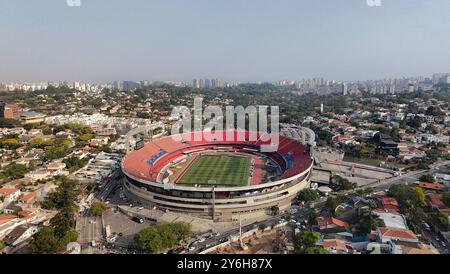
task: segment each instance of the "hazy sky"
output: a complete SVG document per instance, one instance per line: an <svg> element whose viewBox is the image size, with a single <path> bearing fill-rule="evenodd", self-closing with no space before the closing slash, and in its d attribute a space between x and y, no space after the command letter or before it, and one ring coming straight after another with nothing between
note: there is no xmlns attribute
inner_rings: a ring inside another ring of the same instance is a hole
<svg viewBox="0 0 450 274"><path fill-rule="evenodd" d="M68 7L65 0L0 0L0 81L39 81L56 80L104 82L114 80L190 80L194 78L218 77L225 80L248 81L272 81L282 79L298 79L318 77L340 80L375 79L387 77L413 76L438 72L450 72L450 0L382 0L382 7L369 7L365 0L82 0L82 7Z"/></svg>

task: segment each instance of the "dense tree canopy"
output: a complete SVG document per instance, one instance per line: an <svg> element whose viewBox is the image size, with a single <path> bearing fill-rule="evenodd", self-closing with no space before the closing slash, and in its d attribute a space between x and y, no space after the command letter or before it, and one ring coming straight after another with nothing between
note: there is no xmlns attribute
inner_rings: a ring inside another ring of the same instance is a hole
<svg viewBox="0 0 450 274"><path fill-rule="evenodd" d="M135 235L135 240L138 245L142 248L146 250L151 253L157 253L165 249L173 247L177 245L183 240L187 238L191 233L191 228L189 224L183 223L174 223L172 224L168 224L152 226L148 228L142 230Z"/></svg>

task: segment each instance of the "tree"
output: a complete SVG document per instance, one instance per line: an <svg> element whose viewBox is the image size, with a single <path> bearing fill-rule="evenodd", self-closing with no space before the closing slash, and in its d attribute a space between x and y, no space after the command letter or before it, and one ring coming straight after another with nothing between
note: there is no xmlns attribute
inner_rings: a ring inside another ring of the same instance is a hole
<svg viewBox="0 0 450 274"><path fill-rule="evenodd" d="M425 174L421 176L419 180L422 182L433 183L435 183L435 179L433 175L429 174Z"/></svg>
<svg viewBox="0 0 450 274"><path fill-rule="evenodd" d="M74 228L75 226L74 214L72 212L64 210L60 212L53 218L50 221L51 226L54 228L54 235L58 238L60 239L64 237L67 233L68 232Z"/></svg>
<svg viewBox="0 0 450 274"><path fill-rule="evenodd" d="M280 210L281 209L277 206L273 206L272 208L271 206L271 212L273 216L277 216L279 214Z"/></svg>
<svg viewBox="0 0 450 274"><path fill-rule="evenodd" d="M431 116L436 116L443 115L443 111L437 106L430 106L426 111L426 115Z"/></svg>
<svg viewBox="0 0 450 274"><path fill-rule="evenodd" d="M47 196L46 200L42 202L42 207L46 209L54 209L61 210L63 209L67 211L75 212L78 208L77 203L79 199L80 192L78 188L78 181L69 179L66 177L62 177L58 179L59 186L56 191L51 193Z"/></svg>
<svg viewBox="0 0 450 274"><path fill-rule="evenodd" d="M411 227L414 231L419 232L421 228L421 224L426 217L426 216L422 208L426 206L425 193L421 188L417 186L395 185L389 189L388 196L395 197L399 204L399 208L401 213L405 215L409 222Z"/></svg>
<svg viewBox="0 0 450 274"><path fill-rule="evenodd" d="M59 240L55 237L54 233L54 229L51 227L43 227L42 229L35 234L30 242L29 247L30 253L35 254L53 254L57 253L60 247Z"/></svg>
<svg viewBox="0 0 450 274"><path fill-rule="evenodd" d="M29 170L25 165L18 164L14 163L12 163L4 168L3 172L0 172L3 176L0 175L0 178L3 177L8 180L14 180L23 178L25 175Z"/></svg>
<svg viewBox="0 0 450 274"><path fill-rule="evenodd" d="M99 202L94 202L91 207L90 210L91 214L95 216L102 216L103 214L107 209L107 207L105 203Z"/></svg>
<svg viewBox="0 0 450 274"><path fill-rule="evenodd" d="M447 214L443 213L433 213L429 215L430 221L433 225L434 225L439 229L443 231L447 231L449 228L449 217Z"/></svg>
<svg viewBox="0 0 450 274"><path fill-rule="evenodd" d="M69 230L59 241L59 245L63 247L68 245L68 244L72 242L76 242L78 239L78 232L77 232L74 230Z"/></svg>
<svg viewBox="0 0 450 274"><path fill-rule="evenodd" d="M328 254L329 254L328 250L322 247L308 247L310 248L306 248L303 252L303 254L317 255Z"/></svg>
<svg viewBox="0 0 450 274"><path fill-rule="evenodd" d="M307 231L303 231L295 236L294 241L294 243L295 249L297 253L304 253L304 251L308 248L312 248L316 246L316 245L320 240L320 233L316 232Z"/></svg>
<svg viewBox="0 0 450 274"><path fill-rule="evenodd" d="M319 218L319 214L314 210L312 210L308 212L308 222L309 224L313 224L315 221L318 216Z"/></svg>
<svg viewBox="0 0 450 274"><path fill-rule="evenodd" d="M156 253L161 251L167 248L171 248L176 245L181 241L186 239L191 233L190 229L190 225L178 223L179 224L174 224L158 225L143 229L135 235L135 240L138 245L139 246L144 249L151 253Z"/></svg>
<svg viewBox="0 0 450 274"><path fill-rule="evenodd" d="M442 200L447 207L450 207L450 192L445 192L444 194L443 192L442 199Z"/></svg>
<svg viewBox="0 0 450 274"><path fill-rule="evenodd" d="M334 215L336 209L339 204L337 202L336 198L330 197L328 197L326 202L326 206L330 212Z"/></svg>
<svg viewBox="0 0 450 274"><path fill-rule="evenodd" d="M332 188L336 191L342 191L351 190L357 187L357 185L356 183L352 183L348 180L337 175L334 175L332 179L331 188Z"/></svg>
<svg viewBox="0 0 450 274"><path fill-rule="evenodd" d="M301 191L299 196L300 200L307 202L312 202L318 200L320 196L317 190L313 190L313 189L308 188Z"/></svg>
<svg viewBox="0 0 450 274"><path fill-rule="evenodd" d="M358 214L358 213L353 216L352 224L353 223L355 227L357 232L355 234L357 235L364 236L368 234L373 230L374 230L378 227L383 227L384 225L383 221L378 216L371 213L367 214Z"/></svg>
<svg viewBox="0 0 450 274"><path fill-rule="evenodd" d="M4 242L0 240L0 253L5 247L5 243Z"/></svg>

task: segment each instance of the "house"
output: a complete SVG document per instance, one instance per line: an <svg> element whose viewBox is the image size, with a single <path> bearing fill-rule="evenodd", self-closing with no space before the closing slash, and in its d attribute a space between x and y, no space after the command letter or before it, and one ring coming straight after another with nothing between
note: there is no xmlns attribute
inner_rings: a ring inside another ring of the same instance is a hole
<svg viewBox="0 0 450 274"><path fill-rule="evenodd" d="M66 166L66 164L62 162L57 161L53 161L55 162L52 162L46 166L47 170L51 171L49 172L57 173L63 170Z"/></svg>
<svg viewBox="0 0 450 274"><path fill-rule="evenodd" d="M380 133L377 133L372 140L375 145L377 146L378 150L378 152L382 155L392 156L396 157L400 155L400 150L397 142L396 142L388 135Z"/></svg>
<svg viewBox="0 0 450 274"><path fill-rule="evenodd" d="M315 219L317 226L317 227L321 232L326 233L335 233L340 232L349 231L349 226L347 222L331 217L319 217Z"/></svg>
<svg viewBox="0 0 450 274"><path fill-rule="evenodd" d="M30 192L28 193L24 193L19 199L19 203L24 204L33 204L36 199L37 195L35 192Z"/></svg>
<svg viewBox="0 0 450 274"><path fill-rule="evenodd" d="M0 227L4 225L17 218L16 216L8 214L2 214L4 215L0 215Z"/></svg>
<svg viewBox="0 0 450 274"><path fill-rule="evenodd" d="M38 232L38 227L34 226L22 225L17 227L8 234L3 240L6 245L11 247L15 247L19 245L21 243L29 239L35 234Z"/></svg>
<svg viewBox="0 0 450 274"><path fill-rule="evenodd" d="M402 251L403 249L403 254L410 255L435 255L440 254L438 250L432 246L428 246L423 244L419 244L419 247L401 246Z"/></svg>
<svg viewBox="0 0 450 274"><path fill-rule="evenodd" d="M21 224L19 219L16 216L8 214L2 214L4 215L0 215L0 239L1 239L16 227L16 226Z"/></svg>
<svg viewBox="0 0 450 274"><path fill-rule="evenodd" d="M398 202L395 198L383 196L377 198L379 204L379 208L386 211L397 212L399 211L399 206Z"/></svg>
<svg viewBox="0 0 450 274"><path fill-rule="evenodd" d="M427 195L428 204L432 210L434 210L443 213L450 214L450 208L446 206L442 200L440 195L436 194L431 194Z"/></svg>
<svg viewBox="0 0 450 274"><path fill-rule="evenodd" d="M396 229L380 227L381 228L378 228L376 232L378 239L381 243L396 242L414 243L418 243L419 241L415 234L412 231L403 229Z"/></svg>
<svg viewBox="0 0 450 274"><path fill-rule="evenodd" d="M35 181L44 180L50 178L51 178L52 174L50 170L44 169L41 168L32 172L27 173L25 176L25 178L30 179L28 180Z"/></svg>
<svg viewBox="0 0 450 274"><path fill-rule="evenodd" d="M21 193L22 192L18 189L12 188L0 188L0 199L4 201L2 202L5 204L9 204L15 201L20 197Z"/></svg>
<svg viewBox="0 0 450 274"><path fill-rule="evenodd" d="M395 212L391 212L384 210L374 210L373 213L379 217L384 223L386 228L393 229L400 229L407 230L408 228L406 221L406 220L403 215L400 214Z"/></svg>
<svg viewBox="0 0 450 274"><path fill-rule="evenodd" d="M3 212L6 214L13 214L17 212L19 212L23 209L21 207L12 203L3 208Z"/></svg>
<svg viewBox="0 0 450 274"><path fill-rule="evenodd" d="M346 243L342 241L337 239L332 239L334 240L324 240L320 245L330 253L333 254L349 254L354 253L353 247L351 245L347 245Z"/></svg>
<svg viewBox="0 0 450 274"><path fill-rule="evenodd" d="M441 184L431 183L423 182L419 182L418 185L422 188L426 190L437 191L443 191L445 188L445 186Z"/></svg>

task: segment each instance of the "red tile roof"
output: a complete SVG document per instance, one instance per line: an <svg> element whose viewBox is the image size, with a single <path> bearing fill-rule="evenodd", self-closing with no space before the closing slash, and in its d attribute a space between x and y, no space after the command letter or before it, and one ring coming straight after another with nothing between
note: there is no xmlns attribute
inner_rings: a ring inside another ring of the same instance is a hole
<svg viewBox="0 0 450 274"><path fill-rule="evenodd" d="M339 240L328 240L323 242L322 245L325 248L333 248L333 247L337 249L345 250L349 249L344 242L343 242Z"/></svg>
<svg viewBox="0 0 450 274"><path fill-rule="evenodd" d="M13 215L8 214L6 215L0 215L0 225L2 225L9 222L10 221L17 218L17 217Z"/></svg>
<svg viewBox="0 0 450 274"><path fill-rule="evenodd" d="M348 230L349 226L347 222L331 217L319 217L315 219L318 225L321 229L325 229L329 227L327 226L331 226L333 225L338 227L342 227Z"/></svg>
<svg viewBox="0 0 450 274"><path fill-rule="evenodd" d="M23 195L20 199L20 201L25 202L23 203L28 203L32 201L36 198L36 193L34 192L29 192L31 193L27 193Z"/></svg>
<svg viewBox="0 0 450 274"><path fill-rule="evenodd" d="M382 236L387 237L398 239L402 239L417 240L417 238L415 234L411 231L409 230L393 229L383 228L379 228L380 232Z"/></svg>
<svg viewBox="0 0 450 274"><path fill-rule="evenodd" d="M16 189L10 188L1 188L0 191L0 195L5 196L11 195L12 194L20 190Z"/></svg>
<svg viewBox="0 0 450 274"><path fill-rule="evenodd" d="M391 197L384 197L380 199L381 202L383 206L391 206L398 207L399 205L396 199Z"/></svg>
<svg viewBox="0 0 450 274"><path fill-rule="evenodd" d="M425 189L431 190L442 191L443 191L445 187L444 186L444 185L432 183L421 182L420 181L419 186Z"/></svg>

